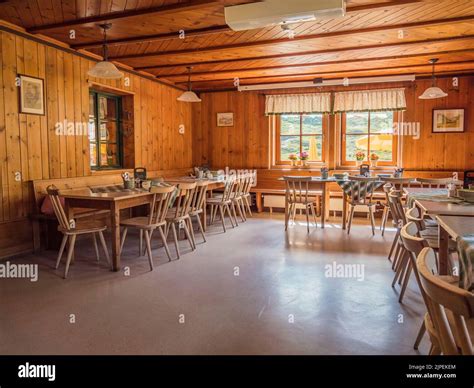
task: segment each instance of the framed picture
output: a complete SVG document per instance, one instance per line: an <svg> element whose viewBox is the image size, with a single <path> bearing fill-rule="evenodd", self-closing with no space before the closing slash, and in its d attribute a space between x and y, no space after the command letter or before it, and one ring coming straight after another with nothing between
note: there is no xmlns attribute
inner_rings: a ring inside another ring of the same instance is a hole
<svg viewBox="0 0 474 388"><path fill-rule="evenodd" d="M464 109L433 109L433 122L432 133L462 133L465 129L464 125L465 125Z"/></svg>
<svg viewBox="0 0 474 388"><path fill-rule="evenodd" d="M217 126L222 127L229 127L234 126L234 114L231 112L227 113L217 113Z"/></svg>
<svg viewBox="0 0 474 388"><path fill-rule="evenodd" d="M39 78L22 75L18 75L20 82L20 113L28 114L43 115L45 114L44 91L44 80Z"/></svg>

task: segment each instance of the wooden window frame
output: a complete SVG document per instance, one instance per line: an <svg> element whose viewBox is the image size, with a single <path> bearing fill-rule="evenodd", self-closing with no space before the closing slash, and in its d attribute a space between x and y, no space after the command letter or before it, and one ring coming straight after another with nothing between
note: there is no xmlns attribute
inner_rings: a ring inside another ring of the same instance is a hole
<svg viewBox="0 0 474 388"><path fill-rule="evenodd" d="M309 135L302 134L302 124L304 115L313 115L310 113L297 113L288 115L300 115L300 135L292 135L300 137L300 153L302 148L302 136L320 136L322 140L322 151L321 160L317 161L308 161L308 163L316 165L320 164L321 165L326 163L326 142L328 137L327 133L328 129L328 114L324 113L318 113L322 115L322 133L313 135L309 134ZM275 164L278 166L290 166L291 162L288 160L281 160L281 116L285 115L277 115L275 119ZM312 114L318 114L317 112Z"/></svg>
<svg viewBox="0 0 474 388"><path fill-rule="evenodd" d="M122 96L98 90L90 89L89 94L93 96L94 100L94 110L93 114L89 114L89 119L93 117L96 131L95 135L96 153L97 153L96 158L98 165L94 166L90 165L91 170L95 171L114 170L120 170L124 168L123 147L122 113ZM119 164L112 166L100 166L100 144L105 142L100 140L100 122L101 122L99 110L99 97L101 96L114 99L116 104L116 110L115 121L117 129L117 139L115 143L117 146L117 156ZM89 137L89 142L93 142L90 139Z"/></svg>
<svg viewBox="0 0 474 388"><path fill-rule="evenodd" d="M340 167L356 167L358 162L354 161L350 161L346 160L346 135L346 113L344 112L340 114L341 125L340 138ZM383 161L379 160L377 165L383 167L389 167L397 165L398 157L398 135L394 134L392 136L393 139L392 144L392 161ZM369 136L367 158L363 163L370 163L370 139L371 131L370 133L371 115L374 112L369 112L368 129L367 135ZM393 123L397 123L399 120L399 111L392 111L394 115L393 116ZM362 133L359 135L364 135L367 133Z"/></svg>

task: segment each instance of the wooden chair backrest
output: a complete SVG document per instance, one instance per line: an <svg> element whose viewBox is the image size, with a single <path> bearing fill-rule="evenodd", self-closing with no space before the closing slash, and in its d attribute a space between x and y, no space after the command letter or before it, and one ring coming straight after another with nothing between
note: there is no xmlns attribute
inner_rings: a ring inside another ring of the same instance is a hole
<svg viewBox="0 0 474 388"><path fill-rule="evenodd" d="M414 253L417 257L421 251L427 246L425 238L420 237L419 232L420 231L415 222L408 222L401 228L400 235L404 246L408 251Z"/></svg>
<svg viewBox="0 0 474 388"><path fill-rule="evenodd" d="M61 203L59 196L59 191L57 187L53 185L49 185L46 190L52 204L54 212L59 224L63 229L67 230L71 230L71 226L64 209Z"/></svg>
<svg viewBox="0 0 474 388"><path fill-rule="evenodd" d="M398 228L400 228L406 224L406 219L402 201L402 192L398 190L394 190L392 189L388 195L389 204L394 221L397 225Z"/></svg>
<svg viewBox="0 0 474 388"><path fill-rule="evenodd" d="M349 176L348 179L351 183L350 189L348 193L350 203L354 205L364 205L371 204L374 191L376 185L370 184L379 180L379 178L373 177L363 177Z"/></svg>
<svg viewBox="0 0 474 388"><path fill-rule="evenodd" d="M465 319L474 319L474 294L468 291L444 281L433 273L433 263L435 259L434 251L430 248L425 248L420 253L417 259L417 268L420 275L422 286L431 307L433 323L436 329L443 354L446 355L473 355L473 347L472 340L467 329ZM454 319L451 327L446 315L446 309L452 313ZM457 345L454 339L456 337L458 341Z"/></svg>
<svg viewBox="0 0 474 388"><path fill-rule="evenodd" d="M204 206L206 198L207 190L209 182L210 181L200 181L196 182L196 189L195 189L193 197L191 201L191 205L190 207L191 211L195 211L202 210Z"/></svg>
<svg viewBox="0 0 474 388"><path fill-rule="evenodd" d="M237 184L235 176L228 176L225 182L224 189L222 197L222 203L226 202L230 200L233 192L234 192L235 186Z"/></svg>
<svg viewBox="0 0 474 388"><path fill-rule="evenodd" d="M151 210L149 216L149 225L152 225L164 222L173 197L173 194L176 189L175 186L164 187L160 187L152 186L150 190L151 193L154 193L153 201L151 206Z"/></svg>
<svg viewBox="0 0 474 388"><path fill-rule="evenodd" d="M390 177L388 178L382 178L383 182L389 183L397 190L403 190L403 188L407 187L411 187L411 184L415 183L413 178L400 178Z"/></svg>
<svg viewBox="0 0 474 388"><path fill-rule="evenodd" d="M460 181L454 180L451 178L417 178L416 180L420 185L421 187L430 188L443 188L447 187L447 185L451 183L456 185L457 186L462 186L464 182Z"/></svg>
<svg viewBox="0 0 474 388"><path fill-rule="evenodd" d="M177 185L178 191L176 202L176 217L182 217L186 215L190 212L192 200L197 186L196 181L191 183L180 183Z"/></svg>
<svg viewBox="0 0 474 388"><path fill-rule="evenodd" d="M419 208L415 206L406 211L405 214L408 223L409 221L414 222L417 226L420 231L426 229L426 226L422 216L421 216Z"/></svg>
<svg viewBox="0 0 474 388"><path fill-rule="evenodd" d="M286 184L286 195L289 203L308 202L309 192L309 183L313 179L309 176L307 177L285 176L283 178Z"/></svg>
<svg viewBox="0 0 474 388"><path fill-rule="evenodd" d="M254 174L256 173L247 173L245 177L245 182L243 190L243 194L250 194L251 189L254 182Z"/></svg>

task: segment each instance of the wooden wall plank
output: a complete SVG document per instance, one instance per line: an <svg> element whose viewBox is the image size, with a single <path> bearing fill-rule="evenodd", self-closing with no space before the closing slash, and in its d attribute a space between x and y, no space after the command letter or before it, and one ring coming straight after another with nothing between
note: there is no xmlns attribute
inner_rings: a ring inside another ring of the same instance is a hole
<svg viewBox="0 0 474 388"><path fill-rule="evenodd" d="M4 98L3 67L3 58L2 54L3 32L0 32L0 222L9 219L8 182L7 153L6 152L6 134L5 115Z"/></svg>

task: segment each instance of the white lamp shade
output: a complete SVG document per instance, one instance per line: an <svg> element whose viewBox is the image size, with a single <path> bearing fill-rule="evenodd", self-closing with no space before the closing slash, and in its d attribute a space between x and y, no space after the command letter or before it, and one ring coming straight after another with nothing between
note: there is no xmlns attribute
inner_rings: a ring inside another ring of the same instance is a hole
<svg viewBox="0 0 474 388"><path fill-rule="evenodd" d="M185 91L180 97L179 96L177 100L183 102L200 102L202 101L194 92L190 91Z"/></svg>
<svg viewBox="0 0 474 388"><path fill-rule="evenodd" d="M438 87L431 87L427 89L426 89L423 94L418 98L420 99L433 99L442 98L448 96L448 94Z"/></svg>
<svg viewBox="0 0 474 388"><path fill-rule="evenodd" d="M88 71L88 75L93 77L105 79L118 79L123 78L124 74L118 70L116 66L112 63L107 61L102 61L97 63L93 68Z"/></svg>

